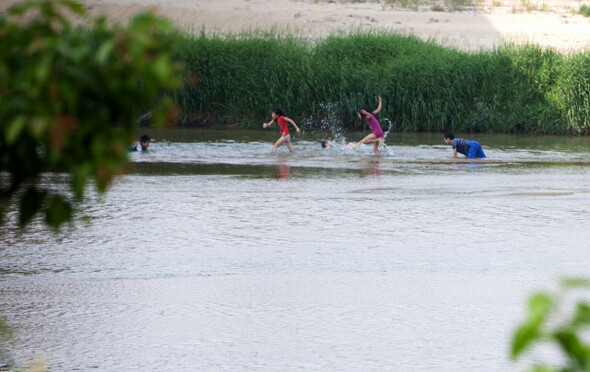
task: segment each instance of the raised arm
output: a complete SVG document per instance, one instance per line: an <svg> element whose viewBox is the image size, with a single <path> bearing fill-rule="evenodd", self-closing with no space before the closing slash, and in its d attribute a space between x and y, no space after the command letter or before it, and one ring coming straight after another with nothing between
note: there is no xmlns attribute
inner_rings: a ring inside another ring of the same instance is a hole
<svg viewBox="0 0 590 372"><path fill-rule="evenodd" d="M270 124L271 126L273 122L272 118L271 121L267 123L263 123L263 128L266 128L270 126Z"/></svg>
<svg viewBox="0 0 590 372"><path fill-rule="evenodd" d="M300 133L300 130L293 120L287 117L285 117L285 121L286 121L292 124L296 130L297 133Z"/></svg>
<svg viewBox="0 0 590 372"><path fill-rule="evenodd" d="M382 99L379 95L378 100L379 101L377 109L374 110L373 113L376 114L380 112L382 108Z"/></svg>

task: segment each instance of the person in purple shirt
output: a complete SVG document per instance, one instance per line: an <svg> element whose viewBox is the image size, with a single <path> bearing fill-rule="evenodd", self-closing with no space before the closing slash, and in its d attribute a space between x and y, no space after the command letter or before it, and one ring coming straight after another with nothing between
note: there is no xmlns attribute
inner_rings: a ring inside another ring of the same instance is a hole
<svg viewBox="0 0 590 372"><path fill-rule="evenodd" d="M457 152L461 153L469 158L486 158L486 156L482 149L480 144L476 141L472 141L462 138L455 138L454 134L450 132L446 132L444 135L444 140L446 144L451 144L453 151L453 157L457 158Z"/></svg>
<svg viewBox="0 0 590 372"><path fill-rule="evenodd" d="M351 146L351 148L358 148L362 144L367 144L374 143L374 150L375 154L380 155L381 153L379 150L382 144L384 138L384 134L382 129L379 123L375 117L375 115L381 111L382 107L382 99L379 95L378 99L379 101L378 108L373 111L365 107L358 110L357 114L360 119L364 119L370 127L372 131L372 133L368 135L356 144Z"/></svg>

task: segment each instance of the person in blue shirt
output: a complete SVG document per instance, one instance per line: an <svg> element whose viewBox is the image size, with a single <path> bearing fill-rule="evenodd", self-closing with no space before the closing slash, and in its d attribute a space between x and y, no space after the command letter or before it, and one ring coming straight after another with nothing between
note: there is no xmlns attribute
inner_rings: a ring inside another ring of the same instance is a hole
<svg viewBox="0 0 590 372"><path fill-rule="evenodd" d="M486 158L486 156L482 149L480 144L476 141L472 141L462 138L455 138L454 134L450 132L446 132L444 135L444 140L447 145L451 144L453 151L453 157L457 158L457 152L461 153L469 158Z"/></svg>
<svg viewBox="0 0 590 372"><path fill-rule="evenodd" d="M129 149L130 152L137 151L147 151L150 144L151 139L147 135L143 135L142 137L141 135L140 141L138 144L131 147Z"/></svg>

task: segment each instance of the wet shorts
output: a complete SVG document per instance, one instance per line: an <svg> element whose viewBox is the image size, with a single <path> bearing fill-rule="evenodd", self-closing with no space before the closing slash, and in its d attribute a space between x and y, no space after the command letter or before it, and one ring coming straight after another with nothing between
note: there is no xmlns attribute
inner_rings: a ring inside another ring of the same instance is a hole
<svg viewBox="0 0 590 372"><path fill-rule="evenodd" d="M483 151L480 145L477 141L470 141L469 147L468 158L486 158L486 156Z"/></svg>
<svg viewBox="0 0 590 372"><path fill-rule="evenodd" d="M285 140L284 142L290 142L290 134L285 135L287 136L281 136L286 139Z"/></svg>
<svg viewBox="0 0 590 372"><path fill-rule="evenodd" d="M384 138L384 133L380 127L379 130L375 131L373 131L373 134L378 138Z"/></svg>

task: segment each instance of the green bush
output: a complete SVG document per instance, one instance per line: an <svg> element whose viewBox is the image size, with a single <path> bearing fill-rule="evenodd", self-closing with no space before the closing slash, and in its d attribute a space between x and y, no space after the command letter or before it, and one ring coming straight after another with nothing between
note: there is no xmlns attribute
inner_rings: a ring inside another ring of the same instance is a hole
<svg viewBox="0 0 590 372"><path fill-rule="evenodd" d="M165 91L175 89L179 84L179 66L173 61L167 45L159 32L171 27L168 22L148 14L140 14L133 18L127 27L109 26L104 18L95 20L91 29L73 29L65 16L68 11L84 18L85 13L82 5L74 1L64 0L25 1L12 7L6 15L0 16L0 170L9 174L0 181L0 221L10 205L18 205L20 225L25 226L37 213L42 211L48 224L56 228L72 217L74 201L82 197L88 180L93 177L99 190L104 191L114 175L123 172L128 163L127 150L138 125L138 116L145 111L152 110L153 123L162 123L168 117L174 120L173 100L164 96ZM69 176L72 193L57 192L40 186L42 174L49 171L64 173Z"/></svg>

